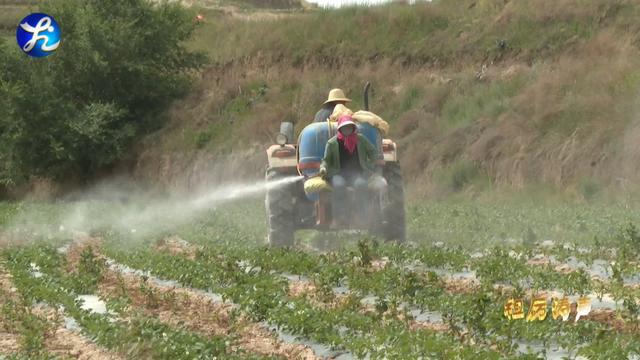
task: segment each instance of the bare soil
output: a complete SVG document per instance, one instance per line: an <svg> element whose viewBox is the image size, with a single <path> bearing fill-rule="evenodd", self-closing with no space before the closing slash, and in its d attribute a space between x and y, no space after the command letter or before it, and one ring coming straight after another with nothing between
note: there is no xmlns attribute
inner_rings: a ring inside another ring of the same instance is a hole
<svg viewBox="0 0 640 360"><path fill-rule="evenodd" d="M200 247L190 244L185 241L177 236L174 235L163 239L159 240L155 247L156 251L168 253L172 255L179 255L184 257L190 260L194 260L196 258L196 254Z"/></svg>

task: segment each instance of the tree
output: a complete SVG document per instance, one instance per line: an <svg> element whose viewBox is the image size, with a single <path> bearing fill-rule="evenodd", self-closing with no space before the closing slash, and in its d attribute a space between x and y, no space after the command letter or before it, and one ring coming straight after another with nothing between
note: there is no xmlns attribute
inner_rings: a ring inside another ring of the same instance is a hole
<svg viewBox="0 0 640 360"><path fill-rule="evenodd" d="M162 126L162 114L171 102L188 91L193 72L206 63L203 53L189 51L185 43L192 35L196 25L190 12L177 3L155 2L144 0L58 0L44 3L40 10L55 17L62 30L62 42L56 53L45 58L33 59L22 53L13 42L0 43L0 184L18 184L35 175L58 178L72 174L88 177L102 166L111 164L122 156L137 138Z"/></svg>

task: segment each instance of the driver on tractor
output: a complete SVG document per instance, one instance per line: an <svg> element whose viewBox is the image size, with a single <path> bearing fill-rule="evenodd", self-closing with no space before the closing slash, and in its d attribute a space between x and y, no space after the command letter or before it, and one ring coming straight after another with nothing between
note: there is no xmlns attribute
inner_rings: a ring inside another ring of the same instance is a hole
<svg viewBox="0 0 640 360"><path fill-rule="evenodd" d="M352 186L355 190L355 198L361 204L366 204L368 186L380 190L386 186L386 180L375 173L377 154L375 146L363 135L358 132L357 127L350 115L344 115L339 118L337 128L338 134L327 141L325 154L321 164L319 175L329 180L333 189L332 200L332 227L337 227L340 221L342 226L348 218L347 197L347 186Z"/></svg>
<svg viewBox="0 0 640 360"><path fill-rule="evenodd" d="M343 90L337 88L330 91L327 100L323 104L321 109L317 112L314 118L314 122L323 122L327 121L332 114L335 108L339 104L343 105L352 101L346 97Z"/></svg>

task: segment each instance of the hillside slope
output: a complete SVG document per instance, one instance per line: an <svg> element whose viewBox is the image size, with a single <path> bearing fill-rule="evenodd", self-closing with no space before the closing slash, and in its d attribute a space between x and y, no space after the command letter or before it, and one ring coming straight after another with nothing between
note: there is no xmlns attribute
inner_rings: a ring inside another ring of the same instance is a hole
<svg viewBox="0 0 640 360"><path fill-rule="evenodd" d="M203 73L190 96L172 107L170 124L138 145L132 165L136 177L172 187L202 185L241 176L261 177L266 159L263 148L271 142L281 120L294 120L298 130L308 123L331 87L343 87L354 100L351 108L360 109L362 85L367 81L374 83L373 109L391 123L391 137L399 142L403 170L413 192L418 195L499 188L521 188L533 183L580 190L587 197L604 187L628 190L640 174L640 127L637 98L640 81L638 1L564 0L507 1L468 0L336 10L293 11L279 18L240 18L209 10L193 46L209 50L213 64Z"/></svg>

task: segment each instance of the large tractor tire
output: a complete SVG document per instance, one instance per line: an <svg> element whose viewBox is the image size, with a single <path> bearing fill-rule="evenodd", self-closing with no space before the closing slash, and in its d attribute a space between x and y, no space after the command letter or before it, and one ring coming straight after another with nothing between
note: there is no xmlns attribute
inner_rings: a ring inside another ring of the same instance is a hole
<svg viewBox="0 0 640 360"><path fill-rule="evenodd" d="M387 241L395 241L402 244L406 239L405 207L404 194L404 186L400 167L398 163L392 163L384 166L384 176L388 184L388 199L387 204L383 210L384 226L382 230L383 236Z"/></svg>
<svg viewBox="0 0 640 360"><path fill-rule="evenodd" d="M294 219L293 190L291 185L286 185L267 190L266 198L266 204L268 232L268 239L270 246L279 247L290 247L294 245L294 238L295 226ZM266 179L268 182L277 180L285 176L273 170L267 170Z"/></svg>

